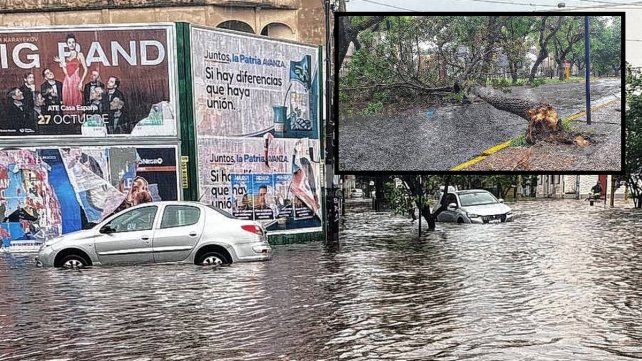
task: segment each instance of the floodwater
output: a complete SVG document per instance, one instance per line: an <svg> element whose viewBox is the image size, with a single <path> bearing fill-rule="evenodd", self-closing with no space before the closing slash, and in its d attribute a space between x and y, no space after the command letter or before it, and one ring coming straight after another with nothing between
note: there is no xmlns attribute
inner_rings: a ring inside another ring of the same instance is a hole
<svg viewBox="0 0 642 361"><path fill-rule="evenodd" d="M266 360L478 359L483 360L609 360L642 358L642 214L639 210L590 207L580 200L523 202L511 204L517 217L513 223L481 225L437 224L437 230L417 237L417 226L404 217L368 211L367 203L350 204L343 224L340 250L330 250L317 243L277 247L273 261L213 269L182 265L94 268L79 272L36 268L27 256L0 256L0 360L50 359L69 360L114 359L137 360L169 359Z"/></svg>

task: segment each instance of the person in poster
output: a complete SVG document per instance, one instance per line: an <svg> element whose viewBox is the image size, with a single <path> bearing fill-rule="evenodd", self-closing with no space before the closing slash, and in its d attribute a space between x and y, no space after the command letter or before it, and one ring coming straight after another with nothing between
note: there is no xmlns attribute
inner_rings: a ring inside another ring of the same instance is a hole
<svg viewBox="0 0 642 361"><path fill-rule="evenodd" d="M38 120L42 118L44 114L45 106L45 100L41 93L39 92L35 92L35 96L33 110L33 120L37 127Z"/></svg>
<svg viewBox="0 0 642 361"><path fill-rule="evenodd" d="M92 70L90 76L90 81L85 84L83 92L83 105L89 105L92 103L92 99L91 94L97 87L104 88L104 85L101 80L100 75L98 70Z"/></svg>
<svg viewBox="0 0 642 361"><path fill-rule="evenodd" d="M292 158L292 169L293 175L292 182L290 186L292 194L296 196L295 203L295 208L302 208L306 205L315 214L319 212L320 208L316 187L316 181L313 167L310 160L304 153L303 144L303 138L296 143L294 150L294 154ZM297 205L297 200L300 201Z"/></svg>
<svg viewBox="0 0 642 361"><path fill-rule="evenodd" d="M124 107L124 101L118 97L114 97L110 103L109 110L110 108L109 117L109 123L107 126L108 134L129 134L133 126L130 122L127 112L123 109Z"/></svg>
<svg viewBox="0 0 642 361"><path fill-rule="evenodd" d="M35 123L33 117L32 109L27 108L23 101L25 96L19 88L15 87L9 91L7 96L8 100L8 104L7 115L11 126L21 134L24 133L35 133Z"/></svg>
<svg viewBox="0 0 642 361"><path fill-rule="evenodd" d="M75 35L71 33L67 35L66 40L67 47L69 51L69 56L61 58L57 56L54 57L54 61L58 63L62 69L65 76L62 88L63 99L65 99L64 104L68 106L75 106L83 104L83 83L88 71L84 55L80 50L80 46L76 41ZM82 67L82 76L78 75Z"/></svg>
<svg viewBox="0 0 642 361"><path fill-rule="evenodd" d="M54 73L52 72L50 68L44 68L42 74L45 79L41 86L41 93L45 100L45 114L53 117L55 115L63 115L61 108L63 97L63 83L55 79Z"/></svg>
<svg viewBox="0 0 642 361"><path fill-rule="evenodd" d="M23 79L24 83L20 88L24 96L24 100L23 102L28 109L33 109L35 101L36 95L35 77L34 77L33 73L29 72L30 73L26 73Z"/></svg>
<svg viewBox="0 0 642 361"><path fill-rule="evenodd" d="M107 83L107 91L106 96L103 97L105 105L103 109L109 109L109 104L114 98L118 98L124 101L125 97L119 88L121 83L119 78L114 76L110 76Z"/></svg>

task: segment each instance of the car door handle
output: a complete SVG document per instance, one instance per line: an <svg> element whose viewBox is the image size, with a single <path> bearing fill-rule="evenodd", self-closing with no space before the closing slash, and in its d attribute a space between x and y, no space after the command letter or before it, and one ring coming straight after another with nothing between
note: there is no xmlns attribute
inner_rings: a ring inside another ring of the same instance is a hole
<svg viewBox="0 0 642 361"><path fill-rule="evenodd" d="M141 239L141 240L145 241L149 241L150 237L146 236L142 236Z"/></svg>
<svg viewBox="0 0 642 361"><path fill-rule="evenodd" d="M191 232L190 231L189 236L194 237L195 237L197 236L197 232Z"/></svg>

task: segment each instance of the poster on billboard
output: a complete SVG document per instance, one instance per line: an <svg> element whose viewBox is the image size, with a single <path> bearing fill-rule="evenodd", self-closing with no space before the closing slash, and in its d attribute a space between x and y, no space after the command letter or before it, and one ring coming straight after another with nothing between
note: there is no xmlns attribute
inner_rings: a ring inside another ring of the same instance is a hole
<svg viewBox="0 0 642 361"><path fill-rule="evenodd" d="M233 32L191 27L191 56L197 148L199 191L201 200L228 212L237 218L262 222L270 232L287 232L291 230L317 230L322 225L320 157L320 78L317 46L309 46Z"/></svg>
<svg viewBox="0 0 642 361"><path fill-rule="evenodd" d="M7 148L0 150L0 251L34 251L46 240L67 233L92 227L114 213L140 203L178 199L177 148L164 146L115 146L111 147L90 146L86 147L52 148Z"/></svg>
<svg viewBox="0 0 642 361"><path fill-rule="evenodd" d="M106 26L98 28L94 26L42 27L27 29L0 29L0 89L2 96L0 103L0 137L65 136L106 137L111 136L175 136L177 132L177 94L175 61L176 57L174 29L173 25L134 25Z"/></svg>
<svg viewBox="0 0 642 361"><path fill-rule="evenodd" d="M319 73L318 48L270 39L253 37L241 34L192 27L191 37L193 88L195 106L194 114L199 134L232 137L261 136L269 132L276 138L319 138Z"/></svg>
<svg viewBox="0 0 642 361"><path fill-rule="evenodd" d="M321 227L321 179L319 161L319 141L307 138L297 139L274 139L266 150L262 138L216 138L199 139L199 174L201 201L215 206L230 213L237 218L263 222L270 231Z"/></svg>

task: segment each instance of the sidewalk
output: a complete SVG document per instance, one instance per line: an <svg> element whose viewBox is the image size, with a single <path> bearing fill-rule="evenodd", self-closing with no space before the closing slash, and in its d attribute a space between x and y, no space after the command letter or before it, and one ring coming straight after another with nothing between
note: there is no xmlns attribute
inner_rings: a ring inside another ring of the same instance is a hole
<svg viewBox="0 0 642 361"><path fill-rule="evenodd" d="M580 146L573 144L545 143L544 142L528 147L523 146L509 147L493 152L481 160L458 170L473 171L584 171L606 172L621 171L622 135L622 123L621 102L619 98L609 101L606 105L592 111L592 125L586 125L586 115L576 114L569 123L574 132L588 134L593 144L586 146Z"/></svg>

